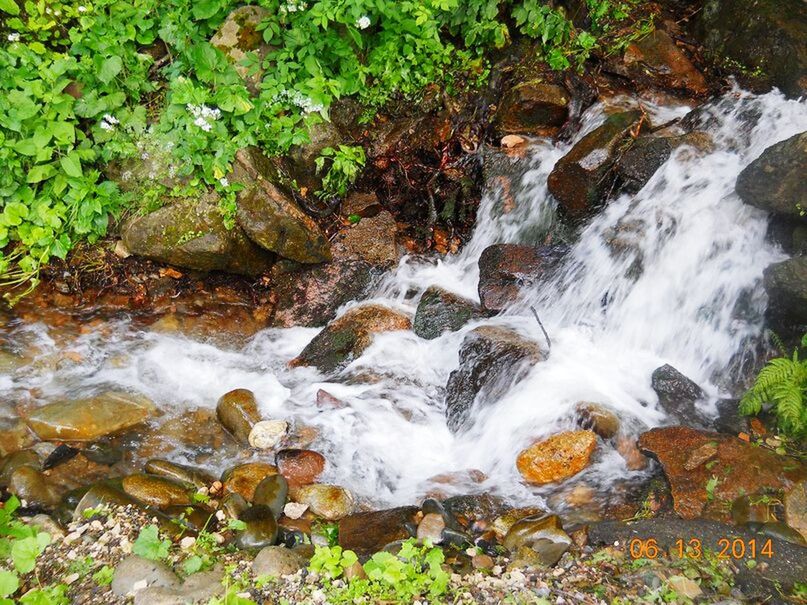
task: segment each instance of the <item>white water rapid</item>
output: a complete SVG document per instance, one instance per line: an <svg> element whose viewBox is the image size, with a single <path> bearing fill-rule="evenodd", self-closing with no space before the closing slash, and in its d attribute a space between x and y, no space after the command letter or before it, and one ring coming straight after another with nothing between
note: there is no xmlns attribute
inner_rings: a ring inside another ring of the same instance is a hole
<svg viewBox="0 0 807 605"><path fill-rule="evenodd" d="M759 283L765 266L785 256L765 240L766 214L740 202L733 189L738 172L767 147L807 128L807 105L773 93L756 97L736 90L711 106L700 118L714 145L707 153L679 147L639 193L615 198L580 231L554 280L528 293L527 300L499 316L427 342L410 332L382 333L347 372L367 369L385 378L375 383L328 383L312 368L289 369L286 365L318 331L304 328L262 330L244 346L230 346L137 328L126 320L117 320L106 330L88 330L71 345L80 355L81 363L31 366L0 377L0 395L9 402L27 392L43 403L61 396L84 396L110 387L142 393L173 414L189 407L214 407L219 396L233 387L254 390L266 417L285 418L319 428L321 437L312 445L330 460L324 481L342 484L377 505L414 503L433 487L426 479L444 473L477 468L488 477L482 484L440 485L442 492L492 491L516 501L534 503L545 493L524 486L514 465L518 452L536 439L572 425L570 411L578 401L595 401L617 410L624 425L636 431L666 422L650 384L651 371L667 362L697 382L711 395L703 411L713 414L731 362L761 332L765 298ZM505 214L496 180L482 201L473 238L460 253L434 262L407 258L382 282L372 299L413 314L421 292L433 284L477 300L478 259L484 247L501 242L541 244L552 227L554 204L546 189L546 177L571 144L535 141L525 159L509 160L522 175L512 183L515 208ZM459 346L466 332L481 323L509 325L529 337L544 341L529 306L534 306L552 340L551 355L498 401L479 410L468 433L456 436L447 429L443 405L444 389L449 373L457 367ZM572 480L605 491L634 475L614 448L601 444L593 465ZM7 339L34 342L44 356L57 350L45 324L30 323L14 327ZM348 403L341 409L320 409L313 403L320 388ZM687 107L650 108L654 124L685 115ZM581 136L602 122L605 108L596 105L584 115ZM234 461L214 454L207 466L219 472Z"/></svg>

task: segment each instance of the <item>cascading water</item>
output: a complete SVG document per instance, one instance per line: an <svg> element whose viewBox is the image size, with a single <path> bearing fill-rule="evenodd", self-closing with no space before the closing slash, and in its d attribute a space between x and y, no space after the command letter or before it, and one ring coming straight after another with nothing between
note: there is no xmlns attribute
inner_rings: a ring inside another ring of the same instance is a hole
<svg viewBox="0 0 807 605"><path fill-rule="evenodd" d="M756 97L737 91L711 106L700 117L713 142L709 152L680 147L638 194L618 197L584 227L552 280L532 288L523 300L499 316L427 342L410 332L383 333L346 371L347 375L370 369L381 380L328 382L312 368L288 369L287 364L318 331L304 328L263 330L243 346L225 346L139 328L122 319L78 336L70 346L82 361L54 366L33 361L28 367L0 378L0 391L8 402L32 392L37 401L88 395L108 387L142 392L171 414L190 407L213 407L221 393L240 387L255 391L265 417L293 419L321 430L314 448L324 452L330 463L324 480L341 484L377 504L411 503L436 486L427 479L448 472L479 469L488 477L482 484L440 484L442 492L493 491L517 501L535 502L540 493L522 483L513 463L519 451L536 439L571 425L571 408L579 401L596 401L616 409L628 431L666 422L649 382L651 372L669 362L704 387L714 401L720 394L717 381L739 350L760 333L765 302L759 284L763 269L783 255L765 241L766 215L741 203L732 188L739 171L769 146L807 128L807 104L786 100L777 93ZM466 297L477 298L478 258L486 246L501 242L541 244L553 228L554 204L546 190L546 177L570 145L539 140L532 145L528 159L512 160L523 175L511 186L512 207L505 213L496 179L481 204L474 236L460 254L431 263L407 257L381 284L372 300L413 313L421 292L434 283ZM457 366L459 346L468 330L482 323L507 325L534 339L544 339L529 308L536 309L552 340L551 355L497 401L476 410L469 431L455 436L446 427L443 399L448 374ZM613 446L601 445L591 466L574 480L605 490L632 475ZM44 324L13 326L7 338L35 346L44 357L59 350ZM578 139L603 121L604 107L598 105L585 113ZM322 409L312 403L321 387L348 405L337 409ZM654 108L650 115L657 124L686 114L687 108ZM219 472L233 462L225 452L212 452L205 464ZM175 456L193 458L191 452L179 450Z"/></svg>

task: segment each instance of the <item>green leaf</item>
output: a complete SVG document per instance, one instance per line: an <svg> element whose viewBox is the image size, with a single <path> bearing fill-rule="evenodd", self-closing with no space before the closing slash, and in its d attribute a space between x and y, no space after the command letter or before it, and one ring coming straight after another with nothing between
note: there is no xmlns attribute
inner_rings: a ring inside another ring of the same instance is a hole
<svg viewBox="0 0 807 605"><path fill-rule="evenodd" d="M29 183L38 183L54 176L57 172L56 168L51 164L39 164L32 167L28 174L27 181Z"/></svg>
<svg viewBox="0 0 807 605"><path fill-rule="evenodd" d="M14 565L18 572L23 574L28 573L33 570L37 558L50 542L50 538L49 534L43 532L36 535L36 537L30 537L18 540L13 543L11 550L11 558Z"/></svg>
<svg viewBox="0 0 807 605"><path fill-rule="evenodd" d="M103 60L103 61L97 75L98 79L103 83L107 84L113 80L121 71L123 66L123 62L120 56L112 56Z"/></svg>
<svg viewBox="0 0 807 605"><path fill-rule="evenodd" d="M15 16L20 13L20 9L15 0L0 0L0 11L2 11Z"/></svg>
<svg viewBox="0 0 807 605"><path fill-rule="evenodd" d="M159 536L159 531L157 525L149 525L142 530L133 545L132 552L137 555L152 560L162 560L168 557L170 546L169 540L161 540Z"/></svg>
<svg viewBox="0 0 807 605"><path fill-rule="evenodd" d="M80 178L83 173L81 163L78 152L72 151L60 159L60 163L64 171L69 177Z"/></svg>
<svg viewBox="0 0 807 605"><path fill-rule="evenodd" d="M15 593L19 587L19 578L14 572L6 570L0 570L0 596L6 597Z"/></svg>

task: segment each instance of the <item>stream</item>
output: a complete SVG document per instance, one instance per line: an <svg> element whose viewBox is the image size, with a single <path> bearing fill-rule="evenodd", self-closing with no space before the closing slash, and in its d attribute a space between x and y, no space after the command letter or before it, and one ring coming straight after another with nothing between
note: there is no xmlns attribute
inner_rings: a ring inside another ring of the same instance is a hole
<svg viewBox="0 0 807 605"><path fill-rule="evenodd" d="M701 111L700 127L711 135L712 145L706 152L680 146L637 195L619 195L580 229L552 280L530 289L525 299L494 318L477 321L431 341L409 332L384 333L342 373L339 382L328 382L313 368L286 366L319 331L311 328L263 329L245 342L211 334L209 339L149 328L127 317L107 318L89 330L14 319L3 328L6 347L25 356L26 365L0 374L0 395L9 407L20 402L39 404L116 388L149 396L168 417L192 408L214 408L220 395L234 388L252 389L266 418L281 418L319 430L312 446L330 461L321 481L343 485L374 506L414 503L435 488L446 494L490 492L517 502L562 508L564 500L553 499L558 486L539 488L524 485L514 463L519 452L537 439L574 426L572 410L579 401L597 402L618 412L624 434L632 435L670 421L650 385L651 372L668 363L698 383L708 394L701 411L714 417L716 401L741 390L738 364L752 356L761 334L766 301L760 283L764 268L785 255L766 240L766 213L743 204L733 191L737 174L768 146L807 129L807 104L787 100L776 91L760 97L736 90ZM574 142L603 122L607 111L637 104L626 97L607 107L596 105L586 112L572 142L532 141L524 158L497 159L511 182L512 208L506 209L498 179L493 178L480 206L474 235L459 253L435 260L408 256L380 282L371 300L413 315L421 293L432 284L477 301L478 258L493 243L543 244L556 231L555 204L545 187L548 173ZM506 325L543 344L545 340L532 312L534 308L551 339L551 354L497 401L476 408L468 431L454 435L447 427L444 408L445 384L458 362L458 350L466 332L482 324ZM649 470L631 471L613 444L605 442L599 446L592 465L561 487L588 486L605 499L649 475ZM207 452L203 458L189 448L177 447L170 459L202 465L218 473L244 458L244 453L225 448ZM685 116L690 108L645 106L654 125ZM320 388L347 404L342 408L323 408L314 404ZM432 478L458 472L452 480Z"/></svg>

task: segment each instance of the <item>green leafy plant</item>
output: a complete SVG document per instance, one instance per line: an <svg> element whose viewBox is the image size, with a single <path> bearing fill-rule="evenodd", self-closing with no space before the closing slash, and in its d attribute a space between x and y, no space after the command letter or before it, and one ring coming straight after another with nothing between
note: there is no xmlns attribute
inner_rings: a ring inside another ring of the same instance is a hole
<svg viewBox="0 0 807 605"><path fill-rule="evenodd" d="M132 553L150 560L158 561L167 559L170 551L171 543L168 539L161 539L159 535L159 528L155 525L149 525L142 529L134 543L132 549Z"/></svg>
<svg viewBox="0 0 807 605"><path fill-rule="evenodd" d="M771 359L760 372L751 388L745 393L740 402L740 412L746 415L755 415L760 413L767 405L775 415L780 429L787 435L797 438L804 437L807 432L807 405L805 405L805 393L807 393L807 360L800 359L799 349L795 348L791 357L784 356ZM801 339L801 348L807 348L807 334Z"/></svg>
<svg viewBox="0 0 807 605"><path fill-rule="evenodd" d="M7 565L10 569L0 569L0 605L5 605L14 602L7 598L13 595L19 588L21 575L28 574L34 570L37 559L51 542L50 535L33 526L25 524L15 517L21 502L13 495L0 509L0 565ZM20 598L20 602L38 602L30 600L38 597L30 591ZM30 601L25 601L26 596Z"/></svg>
<svg viewBox="0 0 807 605"><path fill-rule="evenodd" d="M105 565L93 574L92 578L98 586L106 586L112 583L114 575L114 569L107 565Z"/></svg>
<svg viewBox="0 0 807 605"><path fill-rule="evenodd" d="M317 172L323 172L326 161L330 161L330 165L323 179L323 189L317 193L319 197L326 198L337 196L344 197L350 187L355 181L365 164L366 160L364 149L360 146L354 146L340 145L336 150L330 147L323 149L316 161Z"/></svg>
<svg viewBox="0 0 807 605"><path fill-rule="evenodd" d="M449 574L442 568L445 558L441 548L418 544L413 538L404 542L397 554L384 551L375 553L363 566L367 579L351 579L346 586L331 587L328 600L337 603L352 603L361 598L373 602L410 603L420 598L439 599L448 591ZM317 547L310 565L311 571L324 574L334 579L340 577L346 569L357 562L357 556L351 551L344 551L339 547Z"/></svg>

